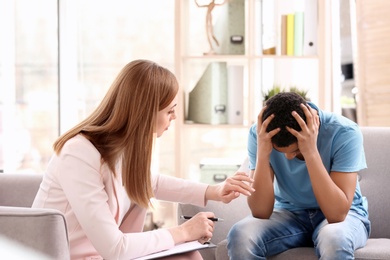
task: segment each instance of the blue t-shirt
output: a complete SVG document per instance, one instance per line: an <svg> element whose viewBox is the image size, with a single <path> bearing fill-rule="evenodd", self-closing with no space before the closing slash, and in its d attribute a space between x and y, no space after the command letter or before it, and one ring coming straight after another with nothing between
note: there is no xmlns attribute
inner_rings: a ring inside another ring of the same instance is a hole
<svg viewBox="0 0 390 260"><path fill-rule="evenodd" d="M352 121L339 115L319 110L317 106L309 102L309 105L318 111L320 120L320 126L317 141L317 147L323 163L329 175L331 171L346 172L357 172L367 167L365 157L363 145L363 138L358 125ZM284 154L273 149L270 156L270 164L274 172L275 208L284 208L292 211L306 209L318 209L319 206L313 192L311 183L305 161L295 158L291 160L287 159ZM257 122L250 128L248 142L249 169L254 170L256 165L257 141ZM359 181L357 183L351 209L360 215L368 217L367 204L366 198L361 195Z"/></svg>

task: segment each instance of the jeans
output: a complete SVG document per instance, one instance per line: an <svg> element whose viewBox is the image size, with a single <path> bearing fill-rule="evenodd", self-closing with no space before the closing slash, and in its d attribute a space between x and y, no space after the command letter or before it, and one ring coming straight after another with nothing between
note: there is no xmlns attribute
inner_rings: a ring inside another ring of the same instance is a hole
<svg viewBox="0 0 390 260"><path fill-rule="evenodd" d="M249 216L236 223L231 229L228 234L228 253L231 260L243 259L247 260L254 259L266 259L267 256L271 256L292 248L301 247L314 247L317 255L319 259L341 260L354 259L354 251L360 247L364 247L369 236L370 232L370 223L367 217L363 217L351 211L349 213L343 222L329 224L321 211L317 209L311 210L291 211L280 209L275 209L270 219L260 219Z"/></svg>

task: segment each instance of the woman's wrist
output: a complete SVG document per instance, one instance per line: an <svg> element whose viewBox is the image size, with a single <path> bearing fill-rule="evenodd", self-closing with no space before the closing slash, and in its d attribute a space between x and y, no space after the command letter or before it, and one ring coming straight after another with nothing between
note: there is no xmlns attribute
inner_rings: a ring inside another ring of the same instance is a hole
<svg viewBox="0 0 390 260"><path fill-rule="evenodd" d="M208 185L208 186L205 193L205 198L206 202L208 200L220 201L220 200L219 196L218 198L217 185Z"/></svg>
<svg viewBox="0 0 390 260"><path fill-rule="evenodd" d="M181 226L178 226L174 227L168 228L168 230L170 233L173 239L175 244L177 244L182 243L187 241L187 233L183 227Z"/></svg>

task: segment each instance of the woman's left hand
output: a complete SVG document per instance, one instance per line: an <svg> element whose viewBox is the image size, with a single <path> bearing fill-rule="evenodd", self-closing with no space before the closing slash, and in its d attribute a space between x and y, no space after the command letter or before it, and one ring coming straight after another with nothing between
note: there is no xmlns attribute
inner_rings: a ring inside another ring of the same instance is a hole
<svg viewBox="0 0 390 260"><path fill-rule="evenodd" d="M229 177L221 183L209 186L206 191L206 200L212 200L221 201L225 203L228 203L240 196L241 193L246 196L250 196L255 190L251 186L253 179L249 177L246 173L242 172L236 172L234 176Z"/></svg>

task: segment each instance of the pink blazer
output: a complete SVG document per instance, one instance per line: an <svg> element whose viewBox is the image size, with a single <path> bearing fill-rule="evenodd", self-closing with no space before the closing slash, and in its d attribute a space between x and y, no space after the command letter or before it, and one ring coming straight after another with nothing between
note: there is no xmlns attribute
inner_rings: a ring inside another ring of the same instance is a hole
<svg viewBox="0 0 390 260"><path fill-rule="evenodd" d="M100 163L100 154L92 144L85 137L78 135L67 142L58 156L54 154L49 164L39 190L33 204L34 208L53 208L62 211L66 218L70 244L71 259L131 259L162 250L168 249L174 246L173 238L165 228L146 232L142 232L146 213L146 209L141 208L130 201L122 185L120 163L117 166L118 177L114 178L107 166ZM163 175L153 175L153 188L156 199L177 202L189 203L205 207L205 192L208 185Z"/></svg>

